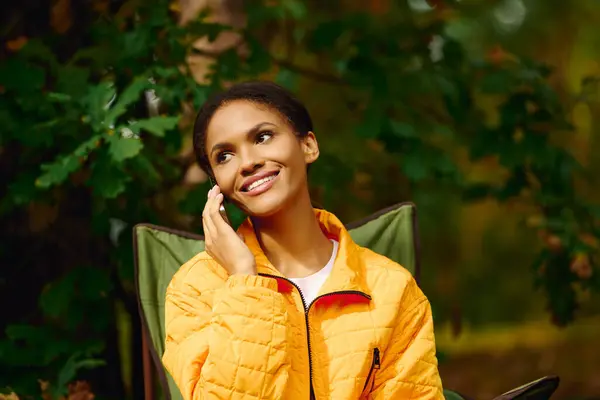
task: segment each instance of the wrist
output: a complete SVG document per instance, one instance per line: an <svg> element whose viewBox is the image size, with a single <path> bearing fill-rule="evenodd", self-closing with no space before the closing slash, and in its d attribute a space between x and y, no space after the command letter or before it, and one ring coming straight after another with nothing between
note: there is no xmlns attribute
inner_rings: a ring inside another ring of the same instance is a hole
<svg viewBox="0 0 600 400"><path fill-rule="evenodd" d="M253 259L252 262L245 262L241 263L236 267L235 274L238 275L256 275L256 265Z"/></svg>

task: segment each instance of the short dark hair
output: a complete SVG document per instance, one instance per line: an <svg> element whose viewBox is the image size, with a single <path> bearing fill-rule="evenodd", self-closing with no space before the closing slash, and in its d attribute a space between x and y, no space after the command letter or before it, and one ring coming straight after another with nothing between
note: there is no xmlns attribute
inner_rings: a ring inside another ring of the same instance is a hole
<svg viewBox="0 0 600 400"><path fill-rule="evenodd" d="M206 101L200 109L196 117L193 132L193 145L195 154L200 167L207 173L212 176L209 160L205 150L207 128L215 112L224 105L232 101L243 100L268 107L276 111L286 119L298 137L304 137L313 130L312 120L305 106L290 92L277 84L267 81L249 81L235 84L228 89L213 96Z"/></svg>

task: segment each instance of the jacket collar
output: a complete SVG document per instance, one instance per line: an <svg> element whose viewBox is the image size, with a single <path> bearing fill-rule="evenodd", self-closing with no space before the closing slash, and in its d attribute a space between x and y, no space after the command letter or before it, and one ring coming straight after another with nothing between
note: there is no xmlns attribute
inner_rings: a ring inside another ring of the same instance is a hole
<svg viewBox="0 0 600 400"><path fill-rule="evenodd" d="M370 298L370 294L364 281L364 260L360 252L360 248L352 239L348 231L335 215L324 210L314 209L315 215L323 232L326 236L339 242L338 251L331 274L322 287L319 294L325 294L348 291L353 292L360 292ZM238 232L242 235L246 244L255 256L258 274L270 275L280 278L285 278L268 260L258 241L250 217L239 227Z"/></svg>

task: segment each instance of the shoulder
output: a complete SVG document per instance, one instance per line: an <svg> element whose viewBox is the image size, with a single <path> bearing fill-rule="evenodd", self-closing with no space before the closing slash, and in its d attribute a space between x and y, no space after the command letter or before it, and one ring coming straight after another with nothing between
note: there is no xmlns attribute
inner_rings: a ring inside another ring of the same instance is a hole
<svg viewBox="0 0 600 400"><path fill-rule="evenodd" d="M418 286L416 281L411 273L405 268L396 262L367 248L359 247L359 251L364 264L364 278L373 295L374 298L385 298L395 303L400 302L405 303L405 306L427 300Z"/></svg>
<svg viewBox="0 0 600 400"><path fill-rule="evenodd" d="M179 269L173 276L169 285L167 291L192 291L200 293L216 289L224 285L228 277L227 272L207 253L204 251L199 253L182 265Z"/></svg>

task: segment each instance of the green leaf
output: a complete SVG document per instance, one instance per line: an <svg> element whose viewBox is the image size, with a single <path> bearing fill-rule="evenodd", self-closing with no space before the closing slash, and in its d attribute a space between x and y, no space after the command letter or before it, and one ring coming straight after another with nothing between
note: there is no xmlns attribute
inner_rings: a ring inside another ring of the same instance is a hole
<svg viewBox="0 0 600 400"><path fill-rule="evenodd" d="M285 11L294 19L301 19L307 15L307 8L303 1L295 0L286 0L281 3Z"/></svg>
<svg viewBox="0 0 600 400"><path fill-rule="evenodd" d="M296 89L298 82L298 74L282 67L278 72L274 82L292 91Z"/></svg>
<svg viewBox="0 0 600 400"><path fill-rule="evenodd" d="M507 71L497 71L488 74L483 77L480 83L480 88L483 93L492 94L503 94L511 91L514 80L513 76Z"/></svg>
<svg viewBox="0 0 600 400"><path fill-rule="evenodd" d="M588 210L592 216L598 219L600 219L600 204L591 204L590 206L589 204Z"/></svg>
<svg viewBox="0 0 600 400"><path fill-rule="evenodd" d="M418 137L418 133L413 126L407 123L393 120L390 120L390 126L393 134L401 138L414 138Z"/></svg>
<svg viewBox="0 0 600 400"><path fill-rule="evenodd" d="M139 100L142 92L151 86L151 84L146 76L141 76L134 79L134 81L118 96L115 104L110 109L107 114L106 119L106 124L113 124L116 120L116 119L127 111L127 107L133 103Z"/></svg>
<svg viewBox="0 0 600 400"><path fill-rule="evenodd" d="M79 162L77 157L73 155L69 155L63 157L52 163L42 165L41 168L44 172L35 182L36 186L42 188L47 188L65 181L69 176L73 172L79 167Z"/></svg>
<svg viewBox="0 0 600 400"><path fill-rule="evenodd" d="M117 56L114 50L114 46L100 44L82 48L74 53L70 61L71 64L79 63L95 65L97 68L101 68L113 65Z"/></svg>
<svg viewBox="0 0 600 400"><path fill-rule="evenodd" d="M77 267L58 280L46 286L40 298L40 306L46 318L54 319L53 323L59 323L61 328L71 331L78 329L83 323L99 332L106 328L109 319L106 307L110 304L106 301L112 289L112 285L107 271L91 267ZM88 318L96 312L98 313L91 318Z"/></svg>
<svg viewBox="0 0 600 400"><path fill-rule="evenodd" d="M130 160L131 166L137 174L144 177L146 182L149 187L157 187L161 182L161 175L147 157L142 153L136 157Z"/></svg>
<svg viewBox="0 0 600 400"><path fill-rule="evenodd" d="M90 120L93 129L97 132L103 132L110 128L110 125L106 121L107 110L116 95L116 91L112 82L103 82L97 85L91 86L82 101L85 107L88 117L84 117L84 120Z"/></svg>
<svg viewBox="0 0 600 400"><path fill-rule="evenodd" d="M25 367L29 368L48 365L61 355L72 351L73 347L68 341L56 338L56 331L49 326L38 326L26 324L11 324L6 329L6 336L8 340L4 340L0 341L0 357L3 361L4 365L8 364L14 367Z"/></svg>
<svg viewBox="0 0 600 400"><path fill-rule="evenodd" d="M181 73L179 69L175 67L168 68L162 67L157 67L153 69L153 73L155 73L157 77L164 78L171 78L179 76Z"/></svg>
<svg viewBox="0 0 600 400"><path fill-rule="evenodd" d="M22 340L27 342L37 344L42 343L49 338L51 332L49 327L39 327L31 325L25 324L11 324L6 327L5 333L8 339L13 341Z"/></svg>
<svg viewBox="0 0 600 400"><path fill-rule="evenodd" d="M68 359L59 372L56 384L53 390L53 397L58 398L66 394L67 385L75 379L80 369L93 369L107 364L103 359L87 358L82 359L85 355L81 352L77 352Z"/></svg>
<svg viewBox="0 0 600 400"><path fill-rule="evenodd" d="M121 45L121 55L123 58L130 59L142 58L148 54L151 40L150 33L147 29L136 29L125 33L120 37Z"/></svg>
<svg viewBox="0 0 600 400"><path fill-rule="evenodd" d="M87 68L79 67L71 65L66 65L59 68L57 75L57 80L56 91L70 95L74 97L80 97L84 95L88 86L88 83L90 72Z"/></svg>
<svg viewBox="0 0 600 400"><path fill-rule="evenodd" d="M56 68L58 64L55 54L50 48L39 39L30 39L19 51L19 56L24 58L31 59L36 59L44 62L49 63L52 68Z"/></svg>
<svg viewBox="0 0 600 400"><path fill-rule="evenodd" d="M52 163L42 165L41 168L44 172L35 182L36 187L45 188L64 182L68 178L70 174L77 170L81 164L80 161L86 159L89 153L96 145L101 136L98 135L94 135L75 149L73 153L61 157Z"/></svg>
<svg viewBox="0 0 600 400"><path fill-rule="evenodd" d="M165 131L173 129L176 127L180 117L167 117L159 116L137 121L132 124L128 125L127 127L137 134L142 130L144 130L156 136L161 137L165 136Z"/></svg>
<svg viewBox="0 0 600 400"><path fill-rule="evenodd" d="M76 275L77 286L85 289L81 293L81 297L87 301L101 301L108 296L113 288L113 286L110 280L109 272L106 270L93 267L81 267L77 269L77 277Z"/></svg>
<svg viewBox="0 0 600 400"><path fill-rule="evenodd" d="M36 190L35 184L35 180L37 176L37 173L32 171L25 171L18 175L18 176L9 186L9 196L14 203L18 205L22 205L32 201L35 196Z"/></svg>
<svg viewBox="0 0 600 400"><path fill-rule="evenodd" d="M411 152L406 154L402 155L401 165L404 173L410 180L415 181L419 181L427 177L428 173L428 168L424 161L423 157L417 152Z"/></svg>
<svg viewBox="0 0 600 400"><path fill-rule="evenodd" d="M58 318L61 316L67 316L70 302L73 295L72 290L74 286L75 275L71 273L54 282L47 284L39 298L40 307L45 316L51 318Z"/></svg>
<svg viewBox="0 0 600 400"><path fill-rule="evenodd" d="M334 20L325 21L318 24L310 36L308 44L309 48L314 51L321 51L333 47L336 43L344 34L348 29L345 22L339 19L332 19Z"/></svg>
<svg viewBox="0 0 600 400"><path fill-rule="evenodd" d="M368 138L375 138L380 135L384 120L384 115L381 109L382 108L372 103L365 113L362 123L356 128L356 133L359 137Z"/></svg>
<svg viewBox="0 0 600 400"><path fill-rule="evenodd" d="M41 67L33 65L17 58L10 58L0 63L0 85L4 87L5 90L12 91L23 94L29 94L32 92L37 92L41 90L45 84L45 71Z"/></svg>
<svg viewBox="0 0 600 400"><path fill-rule="evenodd" d="M130 179L121 177L117 178L109 179L109 175L105 175L101 178L96 178L95 181L105 182L103 186L94 186L94 194L104 198L111 199L115 198L125 191L126 187L126 182Z"/></svg>
<svg viewBox="0 0 600 400"><path fill-rule="evenodd" d="M464 400L464 398L460 395L457 393L447 389L444 389L443 392L443 396L445 400Z"/></svg>
<svg viewBox="0 0 600 400"><path fill-rule="evenodd" d="M452 104L457 104L460 99L460 90L458 82L453 81L444 76L440 75L435 75L433 78L437 85L440 91L446 100Z"/></svg>
<svg viewBox="0 0 600 400"><path fill-rule="evenodd" d="M112 157L105 153L100 153L92 166L92 173L88 181L88 185L92 187L95 195L101 198L113 199L125 191L127 182L131 179L123 170L114 165ZM135 139L127 139L131 141Z"/></svg>
<svg viewBox="0 0 600 400"><path fill-rule="evenodd" d="M143 147L143 143L140 139L132 138L126 138L115 135L110 136L109 143L110 143L109 152L113 159L118 162L122 162L129 158L135 157L141 151Z"/></svg>
<svg viewBox="0 0 600 400"><path fill-rule="evenodd" d="M193 36L198 37L207 37L209 42L214 42L220 33L224 31L231 30L231 27L218 23L210 22L206 22L206 20L199 19L187 25L186 28L187 33Z"/></svg>
<svg viewBox="0 0 600 400"><path fill-rule="evenodd" d="M250 53L242 63L237 53L233 51L224 52L220 59L224 60L234 66L238 65L238 71L230 67L228 68L221 67L221 71L227 74L228 77L234 78L236 73L239 73L239 69L244 68L244 73L252 76L256 76L267 72L271 66L271 56L265 47L259 41L251 39L246 39L246 46Z"/></svg>
<svg viewBox="0 0 600 400"><path fill-rule="evenodd" d="M193 99L194 107L198 108L202 106L207 100L210 94L210 87L199 85L197 85L197 84L193 86Z"/></svg>
<svg viewBox="0 0 600 400"><path fill-rule="evenodd" d="M51 92L47 94L47 99L52 102L60 103L64 103L68 102L72 100L71 96L67 95L68 94L53 92Z"/></svg>
<svg viewBox="0 0 600 400"><path fill-rule="evenodd" d="M185 196L179 201L178 206L179 211L184 214L193 215L199 215L201 214L206 202L206 194L211 186L209 182L205 182L205 183L198 185L187 192Z"/></svg>

